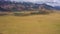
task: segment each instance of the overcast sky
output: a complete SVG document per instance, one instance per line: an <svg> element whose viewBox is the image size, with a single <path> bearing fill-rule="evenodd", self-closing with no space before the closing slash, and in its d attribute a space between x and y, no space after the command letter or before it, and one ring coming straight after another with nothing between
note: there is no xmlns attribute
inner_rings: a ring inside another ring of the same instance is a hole
<svg viewBox="0 0 60 34"><path fill-rule="evenodd" d="M14 1L20 1L31 2L43 2L48 4L51 5L56 6L60 6L60 0L11 0ZM49 2L51 3L46 3L48 2Z"/></svg>
<svg viewBox="0 0 60 34"><path fill-rule="evenodd" d="M11 0L14 1L28 1L33 2L40 1L51 2L57 2L58 1L59 3L60 0Z"/></svg>

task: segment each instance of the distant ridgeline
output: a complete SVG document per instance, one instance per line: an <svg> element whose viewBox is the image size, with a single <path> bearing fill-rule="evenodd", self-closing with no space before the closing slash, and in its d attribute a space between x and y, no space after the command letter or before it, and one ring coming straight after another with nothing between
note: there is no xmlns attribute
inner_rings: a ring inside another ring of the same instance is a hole
<svg viewBox="0 0 60 34"><path fill-rule="evenodd" d="M16 2L8 1L0 0L0 11L24 11L25 10L29 11L33 10L31 11L43 9L51 10L55 9L53 7L46 4L40 4L28 2Z"/></svg>

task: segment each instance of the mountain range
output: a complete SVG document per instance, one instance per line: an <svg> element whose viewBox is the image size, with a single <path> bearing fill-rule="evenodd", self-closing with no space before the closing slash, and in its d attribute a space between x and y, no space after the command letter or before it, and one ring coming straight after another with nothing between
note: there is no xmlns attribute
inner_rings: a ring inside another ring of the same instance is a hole
<svg viewBox="0 0 60 34"><path fill-rule="evenodd" d="M0 11L22 11L27 10L29 11L33 10L31 11L43 9L50 10L60 10L60 6L54 6L54 7L49 5L45 3L40 4L36 3L28 2L17 2L5 1L0 0Z"/></svg>

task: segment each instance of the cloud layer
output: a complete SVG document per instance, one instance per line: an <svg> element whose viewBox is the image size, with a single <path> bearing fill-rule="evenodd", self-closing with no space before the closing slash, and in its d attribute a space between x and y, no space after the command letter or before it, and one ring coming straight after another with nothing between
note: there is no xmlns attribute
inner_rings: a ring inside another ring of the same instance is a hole
<svg viewBox="0 0 60 34"><path fill-rule="evenodd" d="M38 2L42 3L40 2L45 3L46 3L53 6L60 6L60 0L10 0L13 1L22 1L29 2L33 2L40 3Z"/></svg>
<svg viewBox="0 0 60 34"><path fill-rule="evenodd" d="M60 1L60 0L11 0L14 1L28 1L33 2L40 1L49 2L53 2Z"/></svg>

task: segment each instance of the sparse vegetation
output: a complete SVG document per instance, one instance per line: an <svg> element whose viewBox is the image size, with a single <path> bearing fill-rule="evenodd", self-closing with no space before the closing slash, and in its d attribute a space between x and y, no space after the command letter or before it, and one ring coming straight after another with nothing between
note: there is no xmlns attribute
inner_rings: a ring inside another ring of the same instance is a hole
<svg viewBox="0 0 60 34"><path fill-rule="evenodd" d="M32 15L36 15L43 14L41 15L45 14L44 15L52 13L51 11L25 11L27 12L24 11L22 12L18 12L12 13L16 16L27 16Z"/></svg>
<svg viewBox="0 0 60 34"><path fill-rule="evenodd" d="M23 15L23 13L14 13L15 16L19 16Z"/></svg>
<svg viewBox="0 0 60 34"><path fill-rule="evenodd" d="M27 16L32 15L36 15L43 14L41 15L45 14L44 15L52 13L49 11L23 11L21 12L9 12L11 13L7 12L2 12L1 11L0 16L12 15L17 16Z"/></svg>
<svg viewBox="0 0 60 34"><path fill-rule="evenodd" d="M45 15L39 15L25 16L24 17L22 16L23 17L18 16L20 17L16 16L0 16L0 33L5 34L60 34L60 13L51 13L53 14Z"/></svg>

